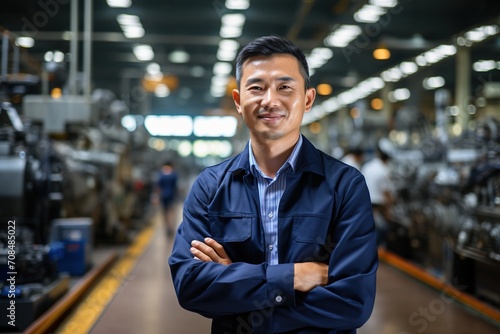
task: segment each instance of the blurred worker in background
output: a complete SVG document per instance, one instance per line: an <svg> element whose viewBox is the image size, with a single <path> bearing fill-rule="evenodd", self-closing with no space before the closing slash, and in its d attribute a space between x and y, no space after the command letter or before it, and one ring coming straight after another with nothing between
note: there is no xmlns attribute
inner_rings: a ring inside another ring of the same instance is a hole
<svg viewBox="0 0 500 334"><path fill-rule="evenodd" d="M183 220L177 232L169 262L177 296L182 307L213 319L212 334L232 333L353 333L366 322L372 311L375 294L375 279L378 262L375 231L369 195L364 179L360 172L318 150L300 132L304 113L310 111L316 95L315 89L310 87L308 67L304 53L290 41L276 35L256 39L243 48L237 57L236 74L238 88L232 91L236 108L250 131L250 141L241 153L219 164L205 169L195 181L185 202Z"/></svg>
<svg viewBox="0 0 500 334"><path fill-rule="evenodd" d="M386 247L387 235L392 217L391 211L394 200L393 196L394 188L392 181L389 174L389 163L390 157L387 149L384 150L378 142L376 156L367 162L362 166L361 171L364 176L369 190L373 211L377 233L377 241L379 246Z"/></svg>
<svg viewBox="0 0 500 334"><path fill-rule="evenodd" d="M347 154L346 154L342 157L341 161L349 165L354 167L359 170L361 170L361 166L363 162L363 151L361 148L357 147L353 147L353 148L348 149Z"/></svg>
<svg viewBox="0 0 500 334"><path fill-rule="evenodd" d="M165 226L167 232L167 236L173 236L176 224L175 222L176 216L175 203L177 192L178 175L173 165L170 161L166 161L161 168L157 181L157 191L163 211Z"/></svg>

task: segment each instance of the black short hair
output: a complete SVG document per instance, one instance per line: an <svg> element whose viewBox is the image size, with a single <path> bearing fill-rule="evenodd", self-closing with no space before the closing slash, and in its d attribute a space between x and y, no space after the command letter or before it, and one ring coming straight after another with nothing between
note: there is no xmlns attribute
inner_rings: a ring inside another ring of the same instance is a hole
<svg viewBox="0 0 500 334"><path fill-rule="evenodd" d="M271 56L275 54L289 54L293 56L298 60L299 66L299 70L304 79L306 89L310 88L310 81L309 70L305 54L299 47L289 40L283 37L274 35L270 35L257 38L249 43L240 50L236 60L236 81L239 88L242 74L242 67L244 62L251 57L260 56Z"/></svg>

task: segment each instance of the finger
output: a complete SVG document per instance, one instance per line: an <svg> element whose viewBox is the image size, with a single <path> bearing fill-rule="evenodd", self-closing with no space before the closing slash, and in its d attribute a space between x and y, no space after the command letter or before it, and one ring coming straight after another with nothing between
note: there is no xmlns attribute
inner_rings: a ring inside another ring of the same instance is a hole
<svg viewBox="0 0 500 334"><path fill-rule="evenodd" d="M194 247L191 247L190 250L194 257L194 259L196 259L200 260L204 262L212 262L212 259L207 255L198 249Z"/></svg>
<svg viewBox="0 0 500 334"><path fill-rule="evenodd" d="M223 247L223 246L213 239L208 237L204 239L204 242L209 246L216 252L218 256L222 258L227 259L228 257Z"/></svg>
<svg viewBox="0 0 500 334"><path fill-rule="evenodd" d="M206 244L202 242L195 240L193 240L191 244L193 248L194 248L200 252L200 254L202 254L207 257L209 257L210 260L215 262L219 262L220 258L219 256L213 248Z"/></svg>

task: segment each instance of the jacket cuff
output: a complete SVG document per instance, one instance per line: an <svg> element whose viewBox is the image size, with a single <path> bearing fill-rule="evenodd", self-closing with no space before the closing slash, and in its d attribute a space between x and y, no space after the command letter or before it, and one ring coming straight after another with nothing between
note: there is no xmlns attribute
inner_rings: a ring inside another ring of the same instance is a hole
<svg viewBox="0 0 500 334"><path fill-rule="evenodd" d="M268 293L267 294L270 302L275 306L295 305L294 280L294 263L285 263L287 264L269 265L267 268L266 276L267 276Z"/></svg>

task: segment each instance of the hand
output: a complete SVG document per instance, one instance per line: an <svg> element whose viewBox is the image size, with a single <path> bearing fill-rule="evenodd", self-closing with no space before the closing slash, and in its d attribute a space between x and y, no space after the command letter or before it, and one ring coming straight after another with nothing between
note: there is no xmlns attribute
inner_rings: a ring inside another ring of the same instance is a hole
<svg viewBox="0 0 500 334"><path fill-rule="evenodd" d="M294 289L303 292L307 292L318 286L325 286L328 282L328 265L323 263L315 262L306 262L302 263L294 263Z"/></svg>
<svg viewBox="0 0 500 334"><path fill-rule="evenodd" d="M231 259L227 255L222 245L210 238L205 238L203 242L196 240L192 240L190 250L194 257L204 262L214 262L219 263L224 265L228 265L232 263Z"/></svg>

